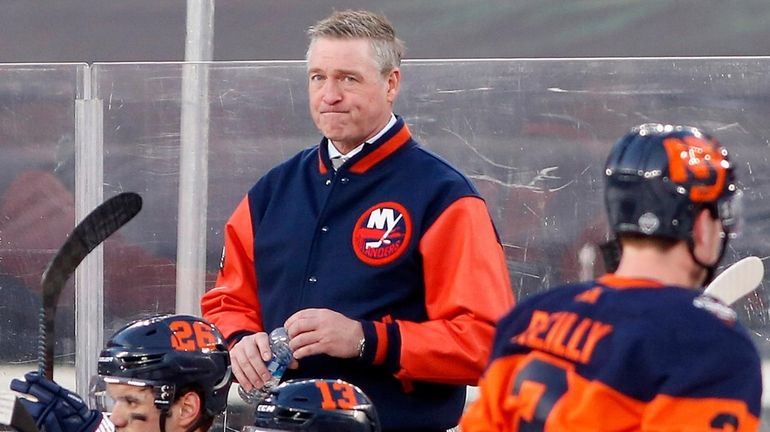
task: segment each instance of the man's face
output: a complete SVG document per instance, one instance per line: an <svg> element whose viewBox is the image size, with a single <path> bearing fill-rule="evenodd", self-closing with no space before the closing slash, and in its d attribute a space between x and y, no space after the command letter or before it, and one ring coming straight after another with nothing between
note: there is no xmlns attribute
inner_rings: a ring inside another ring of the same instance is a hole
<svg viewBox="0 0 770 432"><path fill-rule="evenodd" d="M160 410L155 407L154 400L154 396L151 389L124 384L107 384L107 392L114 402L114 404L110 418L120 432L159 432L159 422Z"/></svg>
<svg viewBox="0 0 770 432"><path fill-rule="evenodd" d="M342 39L320 38L311 43L308 58L309 102L311 115L318 129L331 140L341 152L346 153L377 133L388 122L394 101L399 89L400 71L396 69L390 72L387 77L383 77L373 57L370 42L365 39Z"/></svg>

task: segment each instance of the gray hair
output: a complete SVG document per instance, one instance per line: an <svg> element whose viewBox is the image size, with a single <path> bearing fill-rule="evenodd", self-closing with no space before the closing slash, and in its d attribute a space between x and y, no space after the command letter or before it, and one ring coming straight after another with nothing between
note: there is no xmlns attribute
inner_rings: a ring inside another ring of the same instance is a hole
<svg viewBox="0 0 770 432"><path fill-rule="evenodd" d="M400 65L405 49L404 43L396 37L395 30L389 20L383 15L361 10L360 11L347 10L335 13L308 28L307 33L310 39L310 44L305 58L309 58L310 50L314 41L320 38L347 39L369 39L374 54L374 58L382 75L385 76Z"/></svg>

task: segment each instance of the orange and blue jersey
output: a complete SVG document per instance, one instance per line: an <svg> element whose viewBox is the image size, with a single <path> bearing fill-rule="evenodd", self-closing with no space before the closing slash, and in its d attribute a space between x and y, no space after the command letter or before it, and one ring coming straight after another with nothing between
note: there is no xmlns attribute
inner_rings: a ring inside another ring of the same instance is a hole
<svg viewBox="0 0 770 432"><path fill-rule="evenodd" d="M523 301L499 322L489 365L480 383L480 396L468 409L461 421L462 431L758 431L762 388L759 355L746 331L729 307L692 289L663 285L651 280L637 280L606 275L595 281L563 286Z"/></svg>
<svg viewBox="0 0 770 432"><path fill-rule="evenodd" d="M458 422L465 403L465 384L476 384L488 360L496 321L513 305L513 295L502 249L486 205L470 181L451 166L416 143L400 116L394 126L375 142L367 145L335 172L329 160L326 137L319 145L305 150L275 168L258 181L235 210L225 228L225 253L216 286L204 295L201 305L204 317L217 325L231 344L250 333L281 327L289 316L304 308L329 308L361 322L365 336L363 359L339 359L321 355L300 360L300 368L287 371L285 378L339 378L359 386L374 401L385 429L444 430Z"/></svg>

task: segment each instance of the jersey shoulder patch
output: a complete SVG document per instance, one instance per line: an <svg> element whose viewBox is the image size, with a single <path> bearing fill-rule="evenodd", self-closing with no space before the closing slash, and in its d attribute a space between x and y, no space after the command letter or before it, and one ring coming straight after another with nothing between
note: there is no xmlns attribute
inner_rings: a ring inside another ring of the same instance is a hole
<svg viewBox="0 0 770 432"><path fill-rule="evenodd" d="M701 295L693 298L693 306L711 313L719 319L727 324L731 324L735 323L737 319L737 315L735 311L715 298L708 295Z"/></svg>

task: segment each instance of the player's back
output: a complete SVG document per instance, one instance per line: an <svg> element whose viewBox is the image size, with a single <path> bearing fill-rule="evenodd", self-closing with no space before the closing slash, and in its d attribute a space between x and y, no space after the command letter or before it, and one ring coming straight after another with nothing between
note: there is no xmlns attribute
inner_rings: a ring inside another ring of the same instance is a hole
<svg viewBox="0 0 770 432"><path fill-rule="evenodd" d="M632 280L608 275L596 281L560 287L523 301L499 322L492 357L482 381L480 398L469 410L462 422L463 431L495 430L598 431L643 430L712 430L730 426L737 430L757 430L760 406L761 382L759 357L751 341L731 309L691 289L665 286L650 280Z"/></svg>

